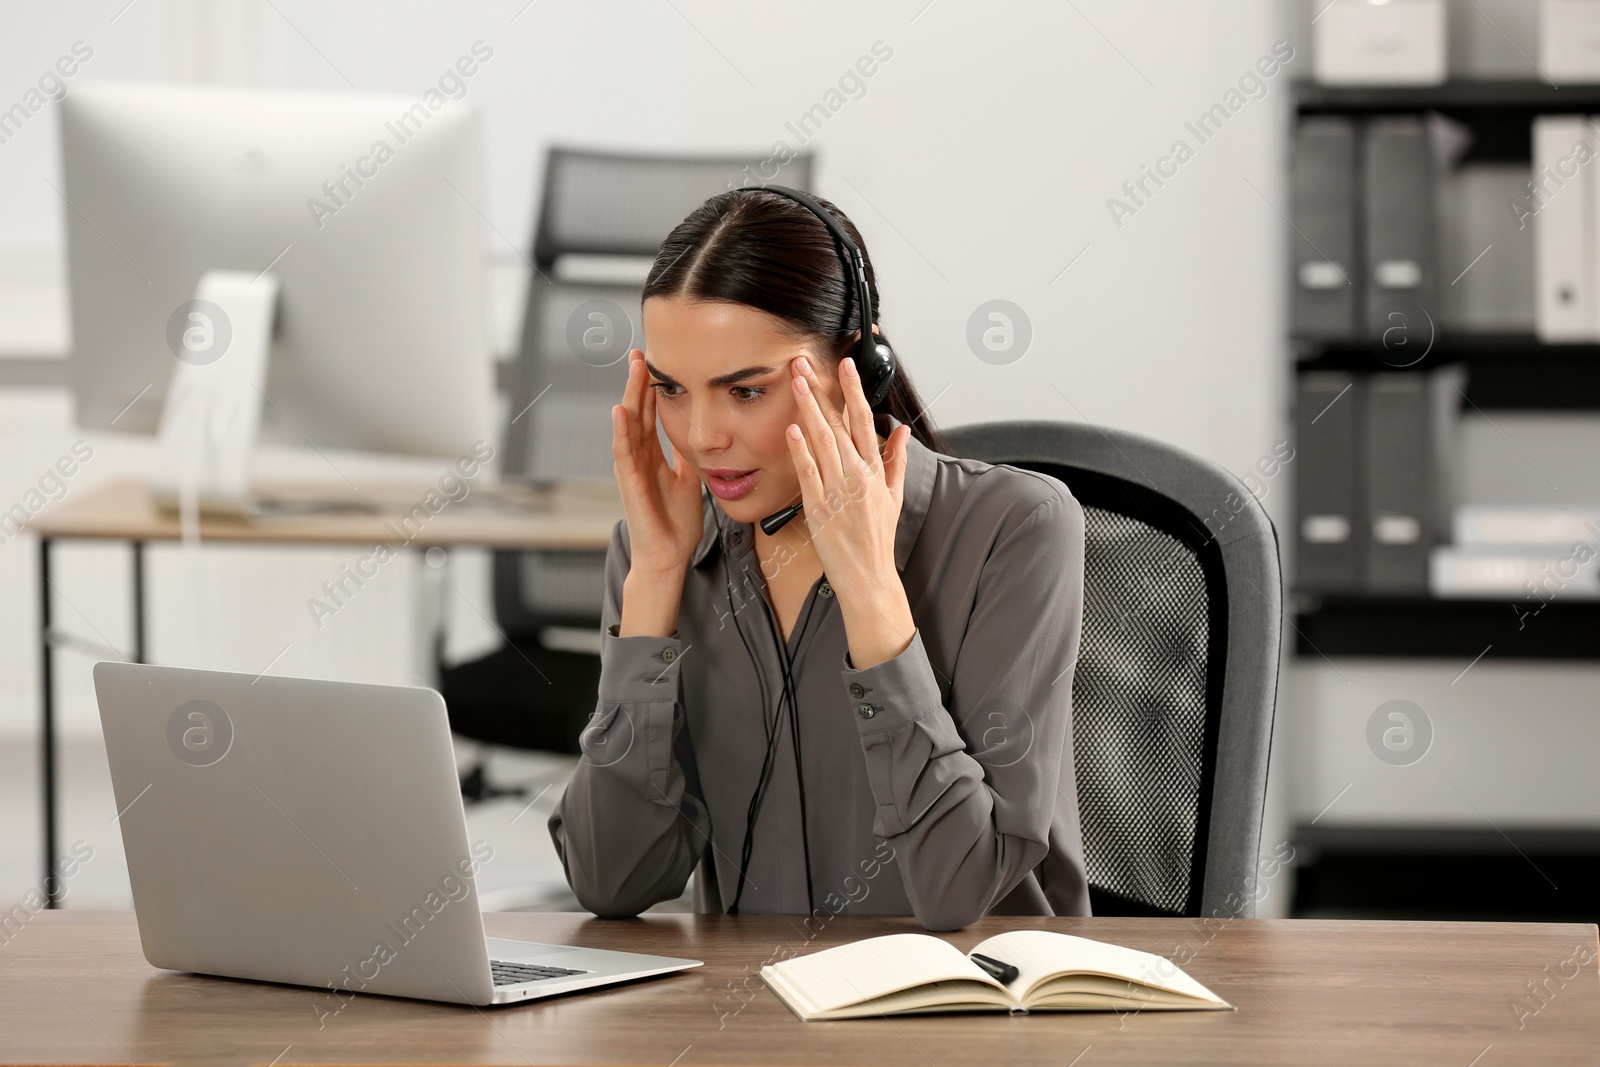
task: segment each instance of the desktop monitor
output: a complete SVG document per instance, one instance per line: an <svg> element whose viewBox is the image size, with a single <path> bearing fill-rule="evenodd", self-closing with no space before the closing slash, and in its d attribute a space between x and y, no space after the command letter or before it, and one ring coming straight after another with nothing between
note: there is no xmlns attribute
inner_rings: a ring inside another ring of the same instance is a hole
<svg viewBox="0 0 1600 1067"><path fill-rule="evenodd" d="M222 460L247 479L257 431L270 442L454 458L492 434L492 364L487 342L474 116L459 102L399 96L102 83L79 87L62 104L62 172L67 221L77 423L87 429L171 434L177 392L192 385L209 398L198 435L186 436L188 458L245 450ZM159 458L155 478L171 477Z"/></svg>

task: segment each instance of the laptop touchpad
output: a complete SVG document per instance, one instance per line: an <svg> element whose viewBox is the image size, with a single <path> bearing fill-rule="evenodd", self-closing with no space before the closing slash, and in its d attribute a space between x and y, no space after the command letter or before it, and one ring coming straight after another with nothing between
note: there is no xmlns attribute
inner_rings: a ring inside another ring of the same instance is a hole
<svg viewBox="0 0 1600 1067"><path fill-rule="evenodd" d="M523 961L572 952L581 950L576 946L556 945L490 937L486 938L490 959L506 961Z"/></svg>

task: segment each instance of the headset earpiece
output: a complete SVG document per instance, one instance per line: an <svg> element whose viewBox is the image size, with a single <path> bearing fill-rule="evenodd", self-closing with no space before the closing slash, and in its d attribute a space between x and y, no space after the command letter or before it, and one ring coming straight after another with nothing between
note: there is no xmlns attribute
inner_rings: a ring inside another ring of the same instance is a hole
<svg viewBox="0 0 1600 1067"><path fill-rule="evenodd" d="M858 373L861 377L863 391L873 411L882 412L886 410L886 400L896 372L896 358L892 347L882 332L870 334L871 340L860 347L855 355Z"/></svg>
<svg viewBox="0 0 1600 1067"><path fill-rule="evenodd" d="M896 355L883 333L872 333L874 317L863 252L838 221L808 194L784 185L742 186L738 191L764 191L785 197L805 207L821 221L838 242L847 272L857 291L858 314L862 329L854 356L866 398L874 412L882 412L896 371Z"/></svg>

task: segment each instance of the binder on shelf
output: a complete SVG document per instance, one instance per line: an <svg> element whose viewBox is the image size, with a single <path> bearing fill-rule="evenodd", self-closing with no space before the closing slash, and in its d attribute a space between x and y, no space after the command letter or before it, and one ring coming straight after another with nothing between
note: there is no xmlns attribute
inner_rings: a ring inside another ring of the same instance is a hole
<svg viewBox="0 0 1600 1067"><path fill-rule="evenodd" d="M1437 310L1437 278L1434 168L1427 123L1420 115L1376 118L1367 123L1362 155L1367 336L1387 345L1392 338L1402 338L1407 346L1425 346L1433 331L1432 317Z"/></svg>
<svg viewBox="0 0 1600 1067"><path fill-rule="evenodd" d="M1303 371L1296 376L1295 585L1301 592L1346 593L1358 591L1361 578L1359 551L1363 526L1358 463L1361 391L1358 375L1341 371Z"/></svg>
<svg viewBox="0 0 1600 1067"><path fill-rule="evenodd" d="M1536 225L1522 212L1507 209L1526 198L1529 173L1527 162L1473 161L1441 176L1437 216L1439 228L1440 308L1437 317L1441 336L1458 333L1532 336L1536 330Z"/></svg>
<svg viewBox="0 0 1600 1067"><path fill-rule="evenodd" d="M1533 228L1535 247L1536 334L1546 342L1573 342L1600 338L1600 319L1596 313L1597 241L1595 236L1597 183L1594 178L1595 130L1583 116L1541 116L1533 124L1533 164L1526 196L1512 202L1513 212Z"/></svg>
<svg viewBox="0 0 1600 1067"><path fill-rule="evenodd" d="M1368 374L1362 411L1362 442L1361 483L1364 489L1363 588L1368 593L1394 595L1427 595L1429 584L1431 549L1449 539L1454 498L1459 406L1466 382L1465 367L1456 363L1425 372L1379 372Z"/></svg>
<svg viewBox="0 0 1600 1067"><path fill-rule="evenodd" d="M1292 330L1297 337L1322 340L1350 340L1361 336L1357 239L1356 127L1352 119L1341 117L1319 117L1302 120L1296 129L1293 168L1294 253L1291 258Z"/></svg>

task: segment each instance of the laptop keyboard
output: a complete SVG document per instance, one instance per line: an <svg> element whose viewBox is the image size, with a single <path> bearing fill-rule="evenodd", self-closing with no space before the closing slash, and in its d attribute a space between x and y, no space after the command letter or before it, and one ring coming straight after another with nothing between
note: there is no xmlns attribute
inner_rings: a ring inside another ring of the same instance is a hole
<svg viewBox="0 0 1600 1067"><path fill-rule="evenodd" d="M500 986L532 982L541 980L586 974L588 971L495 960L490 960L493 985Z"/></svg>

